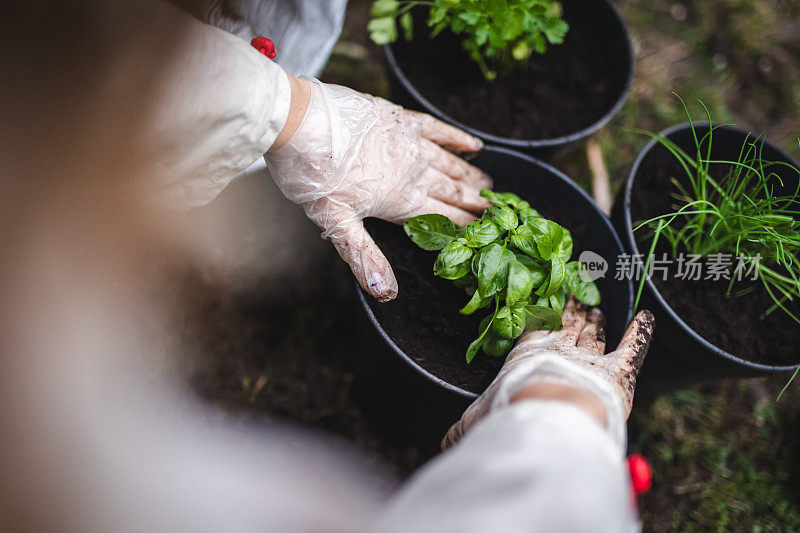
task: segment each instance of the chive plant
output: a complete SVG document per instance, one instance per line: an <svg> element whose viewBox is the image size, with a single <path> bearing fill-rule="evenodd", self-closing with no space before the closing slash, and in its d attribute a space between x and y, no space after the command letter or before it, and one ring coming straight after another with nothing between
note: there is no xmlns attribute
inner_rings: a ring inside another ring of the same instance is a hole
<svg viewBox="0 0 800 533"><path fill-rule="evenodd" d="M478 336L467 348L466 359L469 364L481 348L489 356L502 357L509 352L516 338L526 330L561 330L562 324L561 315L567 299L571 294L588 305L599 305L600 294L596 286L588 277L578 261L570 261L573 245L570 232L553 221L544 218L526 201L511 193L496 192L486 189L480 193L493 204L479 218L462 228L443 215L429 214L412 217L404 225L405 231L415 244L428 251L440 251L433 265L433 274L441 278L451 280L470 297L460 313L469 315L487 307L491 312L480 323Z"/></svg>
<svg viewBox="0 0 800 533"><path fill-rule="evenodd" d="M645 237L653 239L646 259L645 272L649 267L659 238L666 240L674 257L681 251L707 258L713 254L729 254L734 258L742 258L742 262L732 266L726 296L733 297L763 288L774 303L762 315L762 319L779 309L800 324L800 318L785 305L800 298L800 220L800 181L787 192L779 170L800 176L800 169L787 162L765 160L763 154L765 136L748 134L743 142L736 160L715 159L711 151L715 132L725 125L713 125L708 108L700 102L708 120L708 131L702 137L698 134L685 103L681 100L690 124L694 146L689 154L663 135L637 130L655 139L672 154L680 165L683 179L673 178L673 211L641 222L634 228L634 232L644 228L651 229ZM747 285L736 285L738 268L757 273L757 281ZM637 307L645 279L642 275L636 298ZM720 171L711 172L714 167L726 169L720 178Z"/></svg>

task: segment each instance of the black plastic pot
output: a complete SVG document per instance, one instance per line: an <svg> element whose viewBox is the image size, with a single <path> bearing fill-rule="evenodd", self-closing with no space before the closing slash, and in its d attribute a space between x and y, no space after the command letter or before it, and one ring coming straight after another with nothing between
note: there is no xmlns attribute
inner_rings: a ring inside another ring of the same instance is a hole
<svg viewBox="0 0 800 533"><path fill-rule="evenodd" d="M617 35L620 41L616 46L609 45L609 50L618 49L623 50L618 61L627 66L619 76L624 76L624 83L619 84L622 88L614 103L603 116L585 128L562 136L551 138L523 139L504 137L488 133L475 128L452 117L431 103L407 78L397 60L391 45L384 46L385 57L392 75L390 81L392 99L399 104L431 114L480 138L488 145L495 145L520 151L538 158L552 160L565 154L590 135L600 129L616 115L622 107L627 97L632 83L634 70L634 55L626 25L616 8L610 0L567 0L564 8L567 16L580 16L575 14L591 8L591 16L594 24L607 25L611 28L610 33ZM597 50L597 54L610 53L606 50ZM436 46L435 41L431 41L431 46ZM436 76L437 72L431 72L431 76ZM592 98L588 93L585 98ZM532 78L531 83L537 83Z"/></svg>
<svg viewBox="0 0 800 533"><path fill-rule="evenodd" d="M460 417L463 411L478 395L445 381L420 366L394 343L377 319L370 306L378 304L356 286L364 314L359 337L362 344L357 390L363 400L361 404L371 418L389 433L389 437L435 449L448 427ZM523 154L502 148L488 147L471 162L494 177L496 190L511 186L535 206L548 205L549 210L569 212L572 220L585 224L593 245L590 249L604 258L609 263L609 271L599 280L607 322L607 337L609 346L617 346L632 316L633 282L614 280L613 267L623 247L609 220L586 193L563 174L549 165Z"/></svg>
<svg viewBox="0 0 800 533"><path fill-rule="evenodd" d="M706 340L685 323L665 300L651 279L647 279L639 307L653 311L656 319L656 329L651 347L640 374L638 390L647 396L684 387L694 383L729 377L753 377L778 372L795 370L797 366L770 365L752 362L728 352ZM644 254L648 250L640 250L632 230L631 204L633 185L641 164L650 151L658 146L658 141L653 139L645 147L636 159L623 189L619 192L612 213L613 223L630 254ZM736 159L748 132L737 127L725 126L715 130L712 148L712 159ZM689 123L668 128L660 133L691 154L694 143ZM763 148L763 159L770 161L785 161L797 165L787 154L769 142L765 142ZM792 190L797 183L797 176L787 172L783 178L786 186ZM694 123L699 137L708 132L708 123Z"/></svg>

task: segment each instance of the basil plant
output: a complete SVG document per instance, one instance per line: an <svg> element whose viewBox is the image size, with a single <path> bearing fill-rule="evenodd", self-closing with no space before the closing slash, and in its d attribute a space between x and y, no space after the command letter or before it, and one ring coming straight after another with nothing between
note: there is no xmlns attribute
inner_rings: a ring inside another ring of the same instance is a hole
<svg viewBox="0 0 800 533"><path fill-rule="evenodd" d="M506 192L497 193L484 188L480 194L492 203L479 218L462 228L443 215L429 214L412 217L404 224L405 233L423 250L440 251L433 265L433 275L450 280L470 297L460 312L467 316L486 308L490 312L480 323L478 336L469 346L466 353L467 363L471 362L480 348L489 356L502 357L508 354L517 338L526 330L560 330L562 326L561 314L570 294L591 307L600 303L600 294L595 284L581 275L581 263L569 260L572 254L573 242L569 231L556 223L543 217L525 201L514 194Z"/></svg>

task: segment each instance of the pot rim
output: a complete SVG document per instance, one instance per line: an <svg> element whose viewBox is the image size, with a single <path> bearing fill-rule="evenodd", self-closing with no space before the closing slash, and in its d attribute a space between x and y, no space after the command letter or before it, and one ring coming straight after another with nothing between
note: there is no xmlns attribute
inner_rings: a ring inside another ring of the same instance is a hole
<svg viewBox="0 0 800 533"><path fill-rule="evenodd" d="M671 307L660 293L651 279L646 279L645 284L669 317L678 324L680 328L694 340L708 350L735 363L751 368L767 372L774 372L791 371L800 368L800 363L793 365L771 365L753 362L730 353L707 340L691 328ZM660 142L652 137L638 155L625 182L623 211L625 230L624 236L635 255L641 253L632 232L631 202L633 183L640 166L647 154ZM690 123L686 122L668 127L657 134L666 137L680 131L689 129ZM712 122L711 124L732 131L741 135L754 134L754 132L736 126ZM764 137L764 141L782 157L797 166L797 162L784 151L772 143ZM697 121L692 123L696 129L710 126L708 121Z"/></svg>
<svg viewBox="0 0 800 533"><path fill-rule="evenodd" d="M362 307L366 313L370 323L391 350L418 373L430 381L464 398L475 399L480 395L452 384L438 377L420 365L404 352L390 337L375 316L366 299L366 294L360 287L357 281L353 281ZM577 185L564 174L552 166L531 156L504 147L492 146L486 146L482 151L503 154L521 159L537 166L550 173L573 189L578 195L586 200L601 218L606 229L610 234L618 251L624 253L624 247L620 238L608 217L603 213L585 190ZM633 316L633 309L634 293L632 280L628 280L628 295L626 323L630 323Z"/></svg>
<svg viewBox="0 0 800 533"><path fill-rule="evenodd" d="M627 62L629 66L628 75L620 95L611 109L596 121L583 129L565 136L542 139L517 139L491 134L472 127L457 120L445 113L426 99L407 78L398 64L390 45L383 46L385 56L390 68L403 87L424 109L428 113L490 143L524 149L532 149L561 146L584 139L606 125L620 111L628 97L633 82L635 62L631 39L627 26L615 5L609 0L601 0L610 10L622 30Z"/></svg>

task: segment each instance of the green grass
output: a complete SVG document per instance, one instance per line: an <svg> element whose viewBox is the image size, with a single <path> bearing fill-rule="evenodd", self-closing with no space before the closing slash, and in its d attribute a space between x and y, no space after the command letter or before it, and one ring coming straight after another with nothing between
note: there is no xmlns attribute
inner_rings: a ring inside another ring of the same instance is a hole
<svg viewBox="0 0 800 533"><path fill-rule="evenodd" d="M741 127L757 131L766 131L770 140L790 152L796 149L800 119L800 68L796 59L800 51L798 19L800 0L724 0L683 2L627 0L616 2L629 27L636 51L636 67L634 83L626 104L618 116L596 135L603 151L612 181L612 192L616 192L626 177L632 162L647 140L631 132L635 128L657 131L686 120L682 108L672 95L674 91L688 101L702 100L714 113L719 122L734 122ZM556 165L585 187L589 182L590 173L581 150Z"/></svg>
<svg viewBox="0 0 800 533"><path fill-rule="evenodd" d="M769 388L762 381L732 381L712 388L683 391L659 398L651 406L635 409L632 419L631 448L647 456L654 473L654 488L639 501L646 529L655 531L800 531L800 511L797 488L798 465L795 451L800 443L795 429L800 413L796 402L775 403Z"/></svg>

